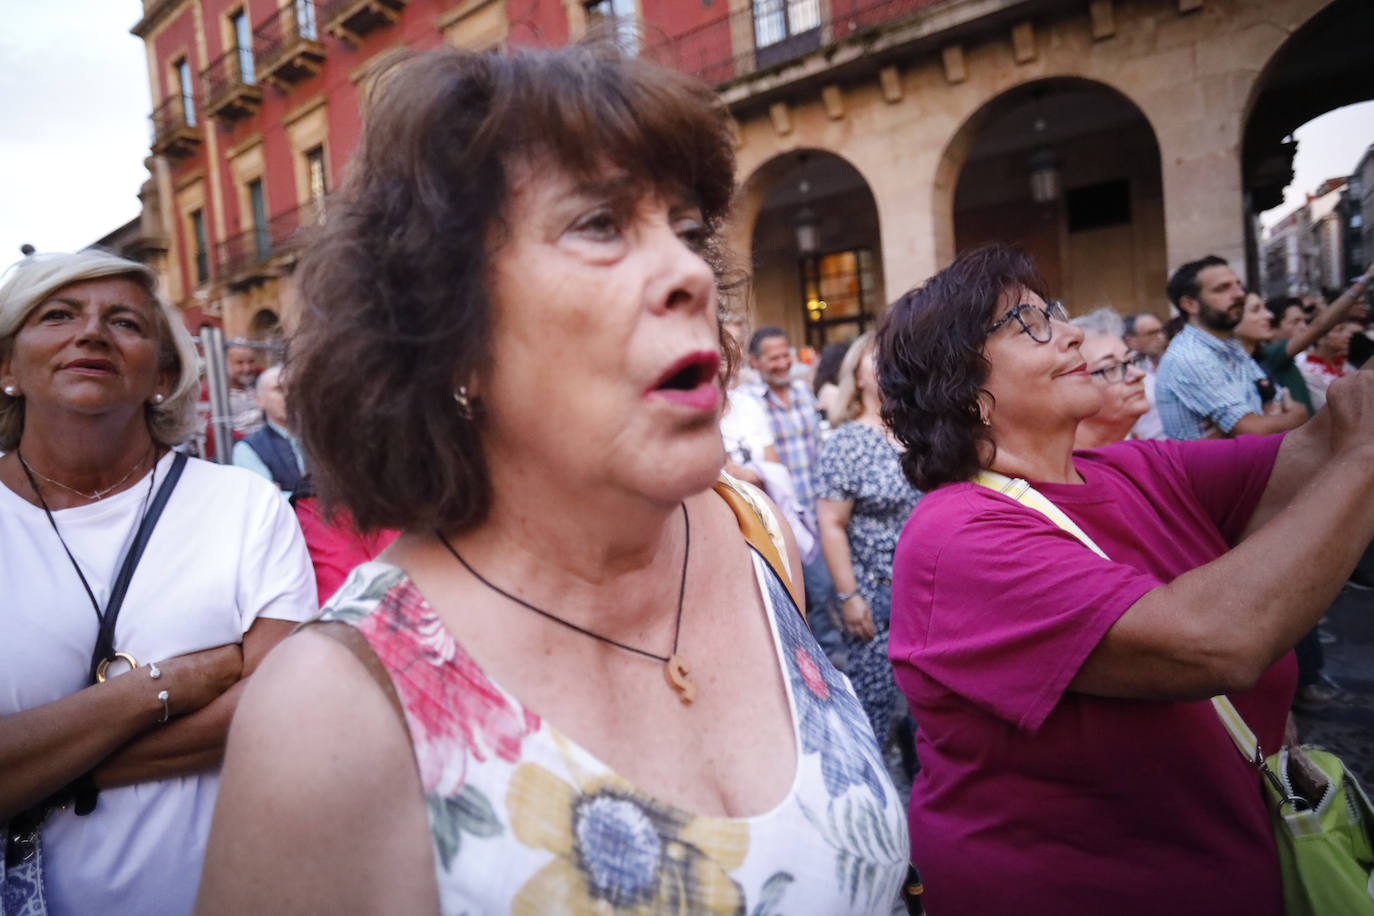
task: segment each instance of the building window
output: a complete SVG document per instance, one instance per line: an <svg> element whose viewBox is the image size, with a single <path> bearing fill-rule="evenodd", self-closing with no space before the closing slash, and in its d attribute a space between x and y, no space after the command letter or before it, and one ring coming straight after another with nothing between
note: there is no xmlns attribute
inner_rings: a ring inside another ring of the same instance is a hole
<svg viewBox="0 0 1374 916"><path fill-rule="evenodd" d="M179 85L185 126L196 127L196 115L191 70L187 58L182 57L174 64Z"/></svg>
<svg viewBox="0 0 1374 916"><path fill-rule="evenodd" d="M317 33L313 0L295 0L295 12L297 23L298 34L301 38L313 40L318 38Z"/></svg>
<svg viewBox="0 0 1374 916"><path fill-rule="evenodd" d="M246 85L255 85L254 65L252 51L252 37L250 24L246 10L241 9L230 16L230 21L234 37L240 81Z"/></svg>
<svg viewBox="0 0 1374 916"><path fill-rule="evenodd" d="M802 291L807 343L818 349L828 343L851 339L862 333L875 320L872 310L876 294L872 252L868 249L854 249L821 255L804 257L801 263Z"/></svg>
<svg viewBox="0 0 1374 916"><path fill-rule="evenodd" d="M635 0L592 0L584 4L588 32L594 31L609 37L623 53L634 57L638 52L638 39L635 21Z"/></svg>
<svg viewBox="0 0 1374 916"><path fill-rule="evenodd" d="M247 186L252 214L255 251L258 261L266 261L270 255L270 241L263 183L261 179L253 179Z"/></svg>
<svg viewBox="0 0 1374 916"><path fill-rule="evenodd" d="M756 49L774 45L819 27L820 23L819 0L753 0L753 11Z"/></svg>
<svg viewBox="0 0 1374 916"><path fill-rule="evenodd" d="M328 193L325 153L323 145L318 145L306 151L305 156L306 161L309 192L310 201L321 201Z"/></svg>
<svg viewBox="0 0 1374 916"><path fill-rule="evenodd" d="M196 285L204 284L209 278L208 246L206 236L203 209L196 209L190 213L190 218L194 244L194 256Z"/></svg>

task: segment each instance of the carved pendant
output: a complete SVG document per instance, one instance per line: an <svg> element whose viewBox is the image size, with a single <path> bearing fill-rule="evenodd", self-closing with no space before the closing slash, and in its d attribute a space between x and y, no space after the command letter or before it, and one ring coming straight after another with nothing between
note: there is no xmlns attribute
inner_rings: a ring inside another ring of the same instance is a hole
<svg viewBox="0 0 1374 916"><path fill-rule="evenodd" d="M696 690L695 683L686 676L690 670L688 663L680 655L673 653L664 666L665 676L671 686L678 692L680 700L684 705L689 705L694 701Z"/></svg>

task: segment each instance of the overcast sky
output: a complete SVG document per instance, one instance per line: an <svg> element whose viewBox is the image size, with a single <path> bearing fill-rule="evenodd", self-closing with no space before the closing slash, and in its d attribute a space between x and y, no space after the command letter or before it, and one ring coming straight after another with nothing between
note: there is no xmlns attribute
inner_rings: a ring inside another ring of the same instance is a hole
<svg viewBox="0 0 1374 916"><path fill-rule="evenodd" d="M41 250L68 250L85 247L139 214L138 190L148 176L142 160L148 155L150 98L143 42L127 32L143 13L140 0L48 0L4 5L5 26L0 32L0 269L19 257L19 246L27 241ZM1327 114L1300 129L1295 179L1284 206L1264 215L1266 225L1276 221L1326 178L1349 173L1374 137L1374 101Z"/></svg>

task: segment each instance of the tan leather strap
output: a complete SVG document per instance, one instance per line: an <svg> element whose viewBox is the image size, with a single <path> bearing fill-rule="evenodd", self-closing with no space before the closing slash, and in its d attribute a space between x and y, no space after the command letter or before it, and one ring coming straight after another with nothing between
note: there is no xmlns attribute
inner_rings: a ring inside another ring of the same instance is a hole
<svg viewBox="0 0 1374 916"><path fill-rule="evenodd" d="M313 620L302 623L297 630L308 627L311 631L327 637L343 646L351 652L381 689L409 735L408 725L400 699L386 670L364 635L354 627L342 621Z"/></svg>
<svg viewBox="0 0 1374 916"><path fill-rule="evenodd" d="M786 588L795 605L805 621L806 613L796 591L792 578L791 571L783 560L759 500L745 489L748 485L724 475L712 488L730 507L736 517L741 532L745 538L763 557L773 569Z"/></svg>

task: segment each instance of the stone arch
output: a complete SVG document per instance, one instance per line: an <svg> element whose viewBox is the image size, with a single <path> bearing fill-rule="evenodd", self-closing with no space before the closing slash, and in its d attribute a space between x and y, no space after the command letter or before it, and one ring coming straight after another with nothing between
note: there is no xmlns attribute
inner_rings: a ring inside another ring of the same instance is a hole
<svg viewBox="0 0 1374 916"><path fill-rule="evenodd" d="M772 156L755 166L740 185L727 235L734 251L742 256L752 278L750 312L755 325L772 324L785 328L794 344L816 346L851 338L871 326L886 302L883 280L880 224L877 201L865 176L848 158L823 148L795 147ZM801 251L794 222L804 208L816 216L816 245L813 251Z"/></svg>
<svg viewBox="0 0 1374 916"><path fill-rule="evenodd" d="M1145 109L1129 93L1105 80L1083 76L1075 72L1034 76L998 87L997 91L988 95L962 122L947 141L936 166L935 185L937 192L932 198L932 221L936 228L937 256L943 265L954 257L953 210L955 189L975 141L986 128L1019 102L1033 101L1030 95L1037 87L1052 90L1059 88L1099 91L1124 106L1128 106L1150 130L1158 148L1157 132Z"/></svg>
<svg viewBox="0 0 1374 916"><path fill-rule="evenodd" d="M1374 34L1374 6L1365 0L1328 0L1307 4L1306 16L1271 48L1261 67L1257 67L1242 110L1241 177L1245 199L1246 259L1249 276L1271 280L1265 276L1253 217L1282 203L1285 188L1291 183L1296 143L1289 139L1294 130L1318 116L1350 104L1374 99L1374 68L1369 65L1368 35Z"/></svg>
<svg viewBox="0 0 1374 916"><path fill-rule="evenodd" d="M273 310L263 308L256 311L250 320L248 331L249 338L255 341L275 341L283 334L279 317Z"/></svg>

